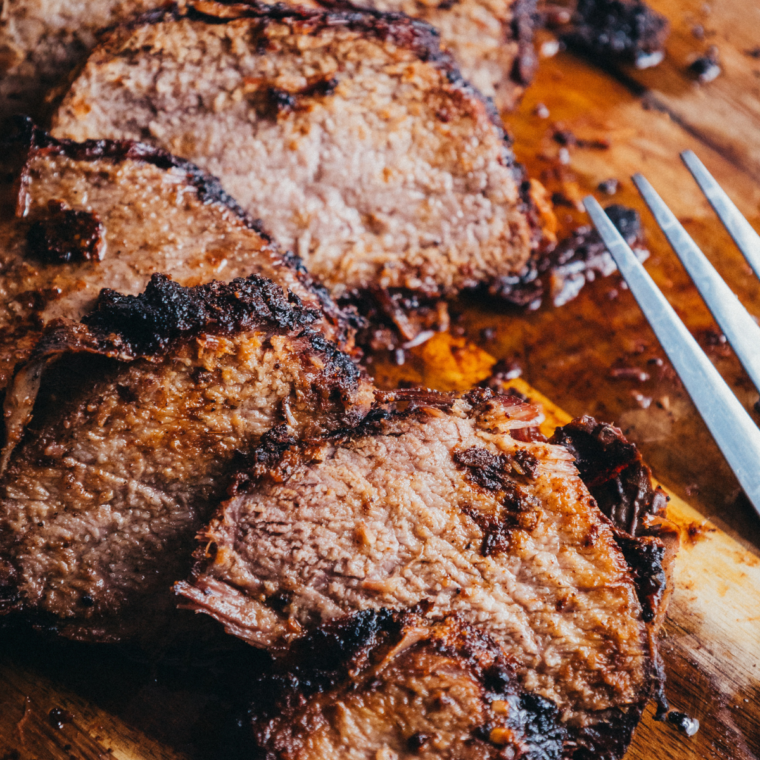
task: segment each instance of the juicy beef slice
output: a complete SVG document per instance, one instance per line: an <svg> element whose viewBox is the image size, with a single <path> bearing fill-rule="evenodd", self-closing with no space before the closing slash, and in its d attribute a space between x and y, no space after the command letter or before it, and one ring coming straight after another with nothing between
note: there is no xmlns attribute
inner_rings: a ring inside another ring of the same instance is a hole
<svg viewBox="0 0 760 760"><path fill-rule="evenodd" d="M133 297L105 290L95 310L80 323L58 319L49 325L20 377L43 378L31 423L11 455L0 483L0 611L17 613L69 636L88 640L157 639L175 622L171 583L189 572L194 536L224 493L237 452L256 445L264 432L279 424L284 434L311 435L354 424L366 413L372 398L371 386L348 357L313 328L321 314L261 276L188 288L155 274L144 293Z"/></svg>
<svg viewBox="0 0 760 760"><path fill-rule="evenodd" d="M189 606L215 617L230 632L260 647L280 647L323 622L357 610L406 609L422 604L433 619L455 613L493 636L515 660L521 687L555 703L578 745L616 756L613 739L624 749L658 678L653 635L638 597L636 583L609 520L601 513L581 479L568 449L544 442L516 440L509 431L536 425L537 410L513 397L494 396L487 390L431 407L434 395L419 400L411 410L379 412L355 432L300 444L279 443L259 450L231 497L199 536L198 560L190 581L177 586Z"/></svg>
<svg viewBox="0 0 760 760"><path fill-rule="evenodd" d="M7 386L15 365L28 355L46 323L57 317L78 319L92 308L103 286L129 295L141 292L154 272L168 272L182 285L195 285L213 280L229 280L257 272L297 294L307 306L317 308L322 305L328 315L320 324L326 335L341 340L345 328L336 310L298 267L298 262L280 250L248 215L224 193L218 183L190 164L149 146L126 142L73 143L54 139L21 118L2 143L2 207L0 211L0 392Z"/></svg>
<svg viewBox="0 0 760 760"><path fill-rule="evenodd" d="M538 64L533 44L533 35L536 18L536 1L532 0L442 0L422 3L412 0L288 0L287 5L320 7L330 10L369 9L385 12L399 12L428 23L438 31L442 44L452 55L465 78L487 97L492 98L500 111L514 109L526 87L532 80Z"/></svg>
<svg viewBox="0 0 760 760"><path fill-rule="evenodd" d="M71 86L54 117L53 133L63 138L141 138L194 161L219 178L227 191L253 216L260 219L280 244L300 254L310 271L338 295L369 288L402 288L435 296L498 281L523 270L539 240L527 186L492 107L464 81L429 25L400 15L365 12L332 13L239 3L198 2L193 9L119 27L96 49Z"/></svg>
<svg viewBox="0 0 760 760"><path fill-rule="evenodd" d="M417 614L395 613L385 610L368 610L324 624L297 642L255 685L255 701L250 713L254 737L261 755L268 760L381 760L422 758L494 760L512 757L527 760L560 760L567 734L554 704L520 687L513 662L493 639L453 616L434 624Z"/></svg>
<svg viewBox="0 0 760 760"><path fill-rule="evenodd" d="M49 0L5 0L0 17L0 123L6 115L25 114L41 119L45 110L45 97L49 89L59 84L77 64L81 63L95 44L98 30L118 22L132 14L148 11L163 3L157 0Z"/></svg>

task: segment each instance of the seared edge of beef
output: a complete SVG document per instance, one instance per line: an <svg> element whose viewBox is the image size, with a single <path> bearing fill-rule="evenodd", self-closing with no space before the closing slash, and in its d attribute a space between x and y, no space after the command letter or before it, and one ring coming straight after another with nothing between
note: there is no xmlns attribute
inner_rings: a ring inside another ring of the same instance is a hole
<svg viewBox="0 0 760 760"><path fill-rule="evenodd" d="M520 687L512 661L489 635L453 616L432 624L418 612L395 612L383 609L362 611L328 622L293 643L287 651L279 653L270 669L253 686L253 701L248 716L257 748L267 760L286 757L313 757L325 746L313 744L314 732L325 732L327 746L345 746L355 740L369 757L387 748L397 757L462 757L462 751L484 759L520 756L526 760L559 760L568 734L553 703ZM355 737L346 734L346 727L356 725L344 717L353 712L364 730ZM374 698L382 699L383 712L374 712Z"/></svg>
<svg viewBox="0 0 760 760"><path fill-rule="evenodd" d="M665 517L668 496L660 486L654 487L650 471L636 445L627 440L621 430L610 424L601 423L589 416L583 416L556 430L550 442L562 445L574 455L580 475L603 513L610 519L616 530L616 539L634 575L646 621L658 628L664 617L672 588L672 570L679 543L677 530Z"/></svg>

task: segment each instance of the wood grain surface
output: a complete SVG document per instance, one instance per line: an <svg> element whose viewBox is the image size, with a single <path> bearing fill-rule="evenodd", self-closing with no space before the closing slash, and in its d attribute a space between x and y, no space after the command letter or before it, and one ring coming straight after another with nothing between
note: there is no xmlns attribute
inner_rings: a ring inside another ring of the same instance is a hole
<svg viewBox="0 0 760 760"><path fill-rule="evenodd" d="M639 444L658 477L675 493L668 512L681 529L683 546L676 567L676 590L665 625L662 645L672 705L700 719L701 731L690 739L646 716L627 757L639 760L758 759L760 751L760 521L749 506L624 285L616 275L591 282L571 302L555 307L549 299L531 314L475 298L452 305L452 329L410 352L401 366L389 357L375 356L371 369L380 384L419 383L442 389L465 389L488 375L496 359L506 360L521 377L514 384L547 406L547 430L568 417L538 393L542 392L573 416L588 413L618 424ZM601 69L566 53L545 60L518 113L505 116L521 162L557 196L560 222L565 231L585 219L576 206L582 196L610 177L621 181L617 195L599 198L641 210L651 256L645 265L749 410L759 398L661 234L656 230L628 178L641 170L665 198L752 313L760 318L760 287L678 159L679 150L694 149L756 227L760 227L760 59L750 54L760 43L760 4L747 0L651 0L673 25L666 62L654 70ZM127 760L207 760L236 757L230 730L249 674L257 667L256 651L224 636L197 642L169 642L160 658L113 648L78 645L23 631L0 633L0 760L89 760L112 757ZM724 73L710 84L700 85L687 73L690 62L712 45L717 46ZM609 140L608 149L568 146L563 165L554 133L564 129L590 141Z"/></svg>

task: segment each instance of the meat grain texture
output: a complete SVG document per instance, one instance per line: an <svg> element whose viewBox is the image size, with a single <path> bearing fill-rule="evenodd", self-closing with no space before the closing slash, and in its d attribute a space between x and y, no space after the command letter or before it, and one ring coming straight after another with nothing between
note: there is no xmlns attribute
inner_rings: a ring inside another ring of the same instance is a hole
<svg viewBox="0 0 760 760"><path fill-rule="evenodd" d="M422 406L407 412L380 413L354 433L299 445L267 440L230 498L199 537L198 561L190 582L177 584L188 605L217 619L232 633L260 647L281 648L323 623L358 610L407 610L418 605L433 620L454 614L493 637L514 660L521 688L556 705L570 742L600 757L621 756L656 683L657 667L649 616L643 610L634 576L618 543L615 528L596 506L565 448L540 441L519 441L509 432L536 424L535 408L485 390L442 406Z"/></svg>
<svg viewBox="0 0 760 760"><path fill-rule="evenodd" d="M184 14L173 13L120 27L98 46L67 92L53 119L53 133L59 137L137 139L149 141L195 162L220 179L224 188L284 246L302 257L310 272L339 296L371 287L402 288L433 295L453 293L485 282L493 285L523 270L538 242L527 188L492 106L466 83L428 25L402 16L367 12L335 13L205 2Z"/></svg>
<svg viewBox="0 0 760 760"><path fill-rule="evenodd" d="M523 92L532 80L537 68L537 60L533 43L533 33L537 15L535 0L461 0L457 3L446 0L421 3L414 0L358 0L352 3L339 0L289 0L288 4L337 10L352 8L401 13L428 23L439 33L442 46L450 52L465 78L484 95L492 99L499 110L510 110L516 107Z"/></svg>
<svg viewBox="0 0 760 760"><path fill-rule="evenodd" d="M345 355L313 328L322 314L261 276L186 288L155 274L144 293L130 297L106 290L83 323L60 319L49 324L29 360L32 374L43 378L32 421L12 453L0 485L0 612L17 615L76 639L110 641L137 638L145 642L160 641L176 624L171 583L188 572L194 536L224 492L237 451L252 447L272 425L282 425L295 434L312 434L356 423L373 397L368 382Z"/></svg>

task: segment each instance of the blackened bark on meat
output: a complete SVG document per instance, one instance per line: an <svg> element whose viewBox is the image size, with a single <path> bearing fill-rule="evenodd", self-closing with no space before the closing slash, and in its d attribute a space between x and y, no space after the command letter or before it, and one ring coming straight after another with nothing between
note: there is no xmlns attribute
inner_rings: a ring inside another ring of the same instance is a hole
<svg viewBox="0 0 760 760"><path fill-rule="evenodd" d="M668 20L639 0L579 0L573 20L573 28L562 36L567 45L602 62L608 61L628 63L644 69L662 61L664 43L669 31Z"/></svg>
<svg viewBox="0 0 760 760"><path fill-rule="evenodd" d="M29 253L31 257L47 264L102 260L105 250L104 227L98 215L87 211L68 208L62 201L49 201L47 215L33 222L28 232L27 239Z"/></svg>
<svg viewBox="0 0 760 760"><path fill-rule="evenodd" d="M660 487L653 488L651 474L635 444L628 441L620 430L614 426L598 422L591 417L584 416L557 430L549 442L564 446L573 453L581 477L603 512L616 527L616 540L634 576L645 622L652 622L660 610L666 592L667 578L665 570L666 547L657 537L657 533L646 526L648 516L663 517L668 497Z"/></svg>
<svg viewBox="0 0 760 760"><path fill-rule="evenodd" d="M608 424L598 422L592 417L584 416L557 430L549 442L565 446L576 457L576 466L584 482L602 510L617 528L633 536L638 535L644 515L661 515L668 500L663 490L652 486L651 474L635 444L629 442L620 429Z"/></svg>
<svg viewBox="0 0 760 760"><path fill-rule="evenodd" d="M313 324L321 316L318 311L304 307L298 297L270 281L257 275L236 279L229 283L215 281L195 287L184 287L170 280L166 275L154 274L144 292L136 296L123 295L109 289L103 290L93 311L82 320L86 325L105 334L117 333L135 355L149 355L164 351L171 342L179 338L203 332L224 335L230 335L266 323L282 329L292 330ZM313 342L320 339L315 335Z"/></svg>
<svg viewBox="0 0 760 760"><path fill-rule="evenodd" d="M661 605L667 581L664 565L666 549L662 543L651 537L630 537L618 533L617 541L630 568L636 581L638 594L642 606L644 622L653 621Z"/></svg>

